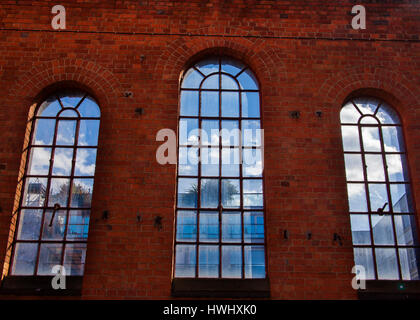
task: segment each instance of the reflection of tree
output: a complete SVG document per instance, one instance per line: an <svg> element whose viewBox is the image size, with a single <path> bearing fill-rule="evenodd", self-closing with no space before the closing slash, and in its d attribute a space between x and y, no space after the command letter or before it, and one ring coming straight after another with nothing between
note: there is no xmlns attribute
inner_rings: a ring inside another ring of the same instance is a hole
<svg viewBox="0 0 420 320"><path fill-rule="evenodd" d="M72 192L71 207L90 207L91 199L92 193L91 195L91 190L87 188L83 185L79 183L73 182ZM69 185L67 181L61 184L57 193L51 193L51 199L49 202L53 204L58 203L63 206L66 204L68 196L69 189Z"/></svg>
<svg viewBox="0 0 420 320"><path fill-rule="evenodd" d="M215 179L209 179L202 184L201 191L201 203L211 204L218 203L219 199L219 181ZM195 207L197 202L198 192L198 186L193 184L188 191L182 195L182 203L186 206L191 207ZM229 180L222 180L222 189L224 202L229 202L233 200L235 194L238 194L238 190L236 186L232 184Z"/></svg>

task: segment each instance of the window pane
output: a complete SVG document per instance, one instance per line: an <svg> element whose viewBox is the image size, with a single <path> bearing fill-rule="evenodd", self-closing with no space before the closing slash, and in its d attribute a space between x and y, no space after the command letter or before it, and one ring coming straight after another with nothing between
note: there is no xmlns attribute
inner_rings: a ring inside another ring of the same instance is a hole
<svg viewBox="0 0 420 320"><path fill-rule="evenodd" d="M368 185L369 189L370 203L371 207L371 211L375 212L379 209L380 209L384 208L383 212L387 212L389 211L389 202L387 194L386 185L384 184L370 184ZM388 204L388 205L385 206L385 204Z"/></svg>
<svg viewBox="0 0 420 320"><path fill-rule="evenodd" d="M33 275L35 267L36 261L37 251L38 245L35 243L17 243L15 247L12 275Z"/></svg>
<svg viewBox="0 0 420 320"><path fill-rule="evenodd" d="M249 69L247 69L238 76L237 78L240 84L241 89L248 90L258 90L258 86L257 81L255 77Z"/></svg>
<svg viewBox="0 0 420 320"><path fill-rule="evenodd" d="M77 121L71 120L60 120L58 123L58 128L56 142L57 145L74 145L75 134L76 126Z"/></svg>
<svg viewBox="0 0 420 320"><path fill-rule="evenodd" d="M408 181L408 176L406 170L407 166L406 162L405 155L401 155L395 154L397 155L386 155L386 158L388 169L389 180L392 182L401 182Z"/></svg>
<svg viewBox="0 0 420 320"><path fill-rule="evenodd" d="M201 204L201 208L217 208L219 204L219 180L217 179L202 179L201 182L201 198L200 196Z"/></svg>
<svg viewBox="0 0 420 320"><path fill-rule="evenodd" d="M399 118L396 112L389 106L384 102L383 103L382 101L381 106L378 110L376 115L380 120L382 124L399 124L400 122Z"/></svg>
<svg viewBox="0 0 420 320"><path fill-rule="evenodd" d="M264 246L245 246L244 248L245 274L245 278L254 278L252 279L261 278L265 278L265 257Z"/></svg>
<svg viewBox="0 0 420 320"><path fill-rule="evenodd" d="M68 226L66 240L82 241L88 239L88 235L90 215L90 210L70 210Z"/></svg>
<svg viewBox="0 0 420 320"><path fill-rule="evenodd" d="M201 176L219 176L219 148L215 147L209 148L203 147L205 148L201 148Z"/></svg>
<svg viewBox="0 0 420 320"><path fill-rule="evenodd" d="M222 113L222 117L239 117L239 92L223 92L221 93ZM235 83L232 84L236 85Z"/></svg>
<svg viewBox="0 0 420 320"><path fill-rule="evenodd" d="M198 119L182 119L180 120L179 129L179 144L182 145L198 145L199 139Z"/></svg>
<svg viewBox="0 0 420 320"><path fill-rule="evenodd" d="M395 248L376 248L375 250L377 270L378 274L378 280L399 280L398 269L398 264L397 259L396 252Z"/></svg>
<svg viewBox="0 0 420 320"><path fill-rule="evenodd" d="M221 135L222 139L222 145L225 146L239 146L240 138L239 121L233 120L223 120L222 123Z"/></svg>
<svg viewBox="0 0 420 320"><path fill-rule="evenodd" d="M351 215L351 225L353 244L356 245L370 245L371 243L369 217L368 215Z"/></svg>
<svg viewBox="0 0 420 320"><path fill-rule="evenodd" d="M402 131L401 127L396 127L392 126L390 127L382 127L382 131L385 149L386 152L403 152L405 151L403 139Z"/></svg>
<svg viewBox="0 0 420 320"><path fill-rule="evenodd" d="M80 146L97 146L98 142L99 129L100 121L98 120L81 120L80 123L79 133L78 144Z"/></svg>
<svg viewBox="0 0 420 320"><path fill-rule="evenodd" d="M242 101L241 100L242 106L242 117L246 118L248 117L252 117L259 118L260 116L260 108L259 93L257 92L243 92L241 97Z"/></svg>
<svg viewBox="0 0 420 320"><path fill-rule="evenodd" d="M179 150L179 164L178 171L179 175L192 176L197 176L198 174L198 148L194 148L180 147Z"/></svg>
<svg viewBox="0 0 420 320"><path fill-rule="evenodd" d="M390 186L393 210L395 212L401 213L414 212L414 209L412 201L412 196L410 190L410 185L406 184L391 184Z"/></svg>
<svg viewBox="0 0 420 320"><path fill-rule="evenodd" d="M35 132L34 137L33 144L38 145L52 145L55 130L56 120L52 119L38 119L37 121L36 119Z"/></svg>
<svg viewBox="0 0 420 320"><path fill-rule="evenodd" d="M225 177L239 177L240 173L239 168L240 168L240 164L239 149L237 148L233 149L227 148L223 148L222 151L222 176Z"/></svg>
<svg viewBox="0 0 420 320"><path fill-rule="evenodd" d="M243 179L243 202L244 208L255 209L262 209L263 207L262 181L263 180L255 179L251 180L247 179Z"/></svg>
<svg viewBox="0 0 420 320"><path fill-rule="evenodd" d="M181 91L181 96L180 115L183 116L198 116L199 102L199 100L198 91Z"/></svg>
<svg viewBox="0 0 420 320"><path fill-rule="evenodd" d="M73 181L72 192L71 207L76 208L87 208L91 207L92 195L94 179L74 179Z"/></svg>
<svg viewBox="0 0 420 320"><path fill-rule="evenodd" d="M222 202L223 208L239 208L240 206L240 180L236 179L223 179L222 182Z"/></svg>
<svg viewBox="0 0 420 320"><path fill-rule="evenodd" d="M183 208L195 208L197 207L198 185L197 179L185 178L179 178L178 181L178 207Z"/></svg>
<svg viewBox="0 0 420 320"><path fill-rule="evenodd" d="M86 248L87 248L86 244L66 244L65 251L64 260L64 264L66 275L75 276L82 276L84 272L84 269L86 257Z"/></svg>
<svg viewBox="0 0 420 320"><path fill-rule="evenodd" d="M236 76L245 66L239 61L228 58L222 58L221 67L221 71L227 73L231 74L232 76Z"/></svg>
<svg viewBox="0 0 420 320"><path fill-rule="evenodd" d="M17 239L20 240L38 240L40 234L42 214L42 210L32 209L23 209L20 211L19 230L18 228Z"/></svg>
<svg viewBox="0 0 420 320"><path fill-rule="evenodd" d="M52 207L56 204L58 204L62 207L67 207L69 194L69 189L70 179L52 178L51 182L48 205Z"/></svg>
<svg viewBox="0 0 420 320"><path fill-rule="evenodd" d="M196 211L178 211L177 216L177 226L176 241L185 241L192 242L196 241L197 231L197 215Z"/></svg>
<svg viewBox="0 0 420 320"><path fill-rule="evenodd" d="M66 226L66 222L67 210L57 210L53 216L53 210L46 210L44 220L42 240L63 240Z"/></svg>
<svg viewBox="0 0 420 320"><path fill-rule="evenodd" d="M243 146L261 146L261 136L260 121L258 120L243 120L242 123L242 142Z"/></svg>
<svg viewBox="0 0 420 320"><path fill-rule="evenodd" d="M199 88L199 86L203 78L203 76L197 71L192 68L188 70L184 76L182 83L182 88Z"/></svg>
<svg viewBox="0 0 420 320"><path fill-rule="evenodd" d="M175 275L177 277L195 277L196 273L196 245L176 245L176 249Z"/></svg>
<svg viewBox="0 0 420 320"><path fill-rule="evenodd" d="M219 144L219 121L217 120L203 120L202 123L202 130L201 132L202 136L201 140L203 145L207 145L218 146Z"/></svg>
<svg viewBox="0 0 420 320"><path fill-rule="evenodd" d="M376 152L381 151L381 148L379 136L379 131L377 127L363 127L361 128L363 140L364 151L369 152Z"/></svg>
<svg viewBox="0 0 420 320"><path fill-rule="evenodd" d="M400 248L399 250L400 262L403 280L420 280L419 274L420 264L419 265L420 259L420 248Z"/></svg>
<svg viewBox="0 0 420 320"><path fill-rule="evenodd" d="M242 234L241 213L239 212L223 212L222 215L222 242L241 242L242 240Z"/></svg>
<svg viewBox="0 0 420 320"><path fill-rule="evenodd" d="M364 267L365 271L366 279L369 280L375 279L374 266L373 257L371 248L354 248L354 253L355 265L359 265Z"/></svg>
<svg viewBox="0 0 420 320"><path fill-rule="evenodd" d="M393 232L392 221L392 217L388 215L384 216L376 215L371 215L372 223L372 227L374 243L376 245L393 245L395 244Z"/></svg>
<svg viewBox="0 0 420 320"><path fill-rule="evenodd" d="M264 216L263 212L244 212L244 242L251 243L264 243Z"/></svg>
<svg viewBox="0 0 420 320"><path fill-rule="evenodd" d="M219 247L215 246L201 245L199 248L199 277L204 278L217 278L219 274Z"/></svg>
<svg viewBox="0 0 420 320"><path fill-rule="evenodd" d="M362 114L367 115L373 115L376 110L379 103L380 103L378 99L370 97L361 97L353 99L354 102L362 113Z"/></svg>
<svg viewBox="0 0 420 320"><path fill-rule="evenodd" d="M364 184L360 184L348 183L347 186L349 205L350 212L367 212L367 206L365 188Z"/></svg>
<svg viewBox="0 0 420 320"><path fill-rule="evenodd" d="M350 123L357 124L359 119L361 116L360 112L355 108L352 102L348 102L341 110L340 115L341 123Z"/></svg>
<svg viewBox="0 0 420 320"><path fill-rule="evenodd" d="M38 111L38 116L49 117L55 117L61 109L61 106L58 101L55 97L51 97L42 103Z"/></svg>
<svg viewBox="0 0 420 320"><path fill-rule="evenodd" d="M262 160L261 149L243 149L243 176L246 177L260 177L262 176L263 166Z"/></svg>
<svg viewBox="0 0 420 320"><path fill-rule="evenodd" d="M51 148L31 148L31 151L30 160L28 164L28 175L48 175L49 173L49 169L51 154Z"/></svg>
<svg viewBox="0 0 420 320"><path fill-rule="evenodd" d="M60 244L45 243L41 244L37 275L56 275L52 272L52 268L56 265L61 265L62 247L64 246Z"/></svg>
<svg viewBox="0 0 420 320"><path fill-rule="evenodd" d="M344 151L360 151L359 133L358 128L357 126L342 126L341 129L342 133L343 147Z"/></svg>
<svg viewBox="0 0 420 320"><path fill-rule="evenodd" d="M222 278L242 278L242 250L240 246L222 246Z"/></svg>
<svg viewBox="0 0 420 320"><path fill-rule="evenodd" d="M52 173L53 175L64 176L70 176L72 167L73 151L73 149L69 148L56 148L54 154L54 161Z"/></svg>
<svg viewBox="0 0 420 320"><path fill-rule="evenodd" d="M237 90L239 89L237 84L235 80L232 78L226 75L222 74L221 77L222 89ZM238 113L239 115L239 111L238 109ZM239 98L238 99L239 101ZM239 105L239 102L238 103Z"/></svg>
<svg viewBox="0 0 420 320"><path fill-rule="evenodd" d="M200 241L207 242L218 242L219 240L219 213L216 211L201 211L200 214Z"/></svg>
<svg viewBox="0 0 420 320"><path fill-rule="evenodd" d="M75 175L78 176L94 176L96 163L96 157L97 151L96 149L92 149L88 148L90 149L77 149L76 163L75 170Z"/></svg>
<svg viewBox="0 0 420 320"><path fill-rule="evenodd" d="M80 105L77 110L78 110L82 117L100 117L100 111L99 107L93 98L89 97L86 97Z"/></svg>
<svg viewBox="0 0 420 320"><path fill-rule="evenodd" d="M215 74L217 75L212 75L205 79L203 83L201 88L204 89L219 89L219 75Z"/></svg>
<svg viewBox="0 0 420 320"><path fill-rule="evenodd" d="M385 181L385 176L383 163L382 156L380 155L365 154L365 158L367 169L366 167L367 173L367 177L368 181Z"/></svg>
<svg viewBox="0 0 420 320"><path fill-rule="evenodd" d="M360 154L345 154L345 163L346 175L347 181L362 181L364 180L363 169L362 158Z"/></svg>
<svg viewBox="0 0 420 320"><path fill-rule="evenodd" d="M195 65L203 74L207 76L208 75L212 73L220 71L219 70L219 59L217 58L208 58L210 59L206 59L199 62Z"/></svg>
<svg viewBox="0 0 420 320"><path fill-rule="evenodd" d="M46 195L47 179L41 178L27 178L25 182L25 187L24 194L22 202L22 206L35 207L43 207Z"/></svg>
<svg viewBox="0 0 420 320"><path fill-rule="evenodd" d="M84 96L84 93L75 91L65 90L65 91L58 94L59 99L60 97L61 102L65 108L72 107L70 108L75 108L81 101Z"/></svg>
<svg viewBox="0 0 420 320"><path fill-rule="evenodd" d="M419 245L418 234L416 223L416 217L413 215L395 215L394 220L396 231L397 237L397 241L399 245Z"/></svg>

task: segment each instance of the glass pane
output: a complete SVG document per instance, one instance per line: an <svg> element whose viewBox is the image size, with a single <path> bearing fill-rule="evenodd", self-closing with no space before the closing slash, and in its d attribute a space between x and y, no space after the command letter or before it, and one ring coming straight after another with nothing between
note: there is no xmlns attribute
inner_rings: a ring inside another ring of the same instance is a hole
<svg viewBox="0 0 420 320"><path fill-rule="evenodd" d="M243 204L244 208L255 209L262 209L263 207L263 201L262 180L256 179L251 180L245 179L243 181Z"/></svg>
<svg viewBox="0 0 420 320"><path fill-rule="evenodd" d="M86 244L66 244L65 251L64 260L64 264L66 275L75 276L82 276L84 272L84 269L86 257L86 248L87 248Z"/></svg>
<svg viewBox="0 0 420 320"><path fill-rule="evenodd" d="M41 178L26 178L25 184L24 195L22 201L22 206L35 207L43 207L46 196L47 179Z"/></svg>
<svg viewBox="0 0 420 320"><path fill-rule="evenodd" d="M192 242L196 241L197 233L197 211L177 211L177 226L176 241L183 241Z"/></svg>
<svg viewBox="0 0 420 320"><path fill-rule="evenodd" d="M218 242L219 240L219 213L216 211L201 211L200 214L200 241L207 242Z"/></svg>
<svg viewBox="0 0 420 320"><path fill-rule="evenodd" d="M86 97L83 101L78 108L78 110L81 115L81 117L100 117L100 111L99 107L92 97Z"/></svg>
<svg viewBox="0 0 420 320"><path fill-rule="evenodd" d="M76 126L77 121L71 120L60 120L58 123L58 128L57 133L56 144L59 145L74 145L75 134Z"/></svg>
<svg viewBox="0 0 420 320"><path fill-rule="evenodd" d="M61 106L56 98L48 98L47 100L42 103L40 107L38 112L38 116L49 117L55 117L61 109Z"/></svg>
<svg viewBox="0 0 420 320"><path fill-rule="evenodd" d="M203 83L201 88L204 89L219 89L219 76L217 73L216 75L212 75L205 79Z"/></svg>
<svg viewBox="0 0 420 320"><path fill-rule="evenodd" d="M357 109L354 106L352 102L349 102L341 109L340 116L341 123L352 123L357 124L359 119L361 116L361 115Z"/></svg>
<svg viewBox="0 0 420 320"><path fill-rule="evenodd" d="M416 218L412 215L395 215L394 218L395 225L398 245L419 245L418 234L416 223Z"/></svg>
<svg viewBox="0 0 420 320"><path fill-rule="evenodd" d="M362 113L366 115L366 114L373 115L375 112L379 103L380 103L378 99L373 98L369 97L360 97L352 100L354 101L354 102Z"/></svg>
<svg viewBox="0 0 420 320"><path fill-rule="evenodd" d="M387 161L389 180L392 182L401 182L408 181L408 176L406 173L407 170L405 170L407 167L405 155L401 155L397 154L395 155L386 155L386 163Z"/></svg>
<svg viewBox="0 0 420 320"><path fill-rule="evenodd" d="M346 175L347 181L362 181L364 180L363 171L362 159L360 154L346 154L344 155L345 159L345 163Z"/></svg>
<svg viewBox="0 0 420 320"><path fill-rule="evenodd" d="M66 226L66 222L67 210L57 210L53 218L53 210L47 210L45 213L43 228L42 240L63 240Z"/></svg>
<svg viewBox="0 0 420 320"><path fill-rule="evenodd" d="M217 120L202 120L202 130L201 132L202 136L201 140L203 145L209 145L218 146L219 144L219 121Z"/></svg>
<svg viewBox="0 0 420 320"><path fill-rule="evenodd" d="M353 245L370 245L371 243L369 217L368 215L350 215L351 219L351 227L352 233Z"/></svg>
<svg viewBox="0 0 420 320"><path fill-rule="evenodd" d="M198 174L198 148L192 148L180 147L179 150L179 164L178 171L179 175L193 176L197 176Z"/></svg>
<svg viewBox="0 0 420 320"><path fill-rule="evenodd" d="M198 187L198 183L197 179L187 178L179 178L178 181L178 207L183 208L197 208Z"/></svg>
<svg viewBox="0 0 420 320"><path fill-rule="evenodd" d="M65 108L68 107L74 108L78 105L85 94L81 92L77 92L65 91L67 92L63 92L58 95L61 101L61 102Z"/></svg>
<svg viewBox="0 0 420 320"><path fill-rule="evenodd" d="M370 203L371 207L371 211L374 212L378 211L378 209L383 209L384 212L389 212L389 202L387 194L386 185L384 184L370 184L368 185L369 189ZM387 204L386 206L384 205Z"/></svg>
<svg viewBox="0 0 420 320"><path fill-rule="evenodd" d="M90 215L90 210L70 210L68 226L66 240L82 241L88 239L88 235Z"/></svg>
<svg viewBox="0 0 420 320"><path fill-rule="evenodd" d="M395 248L376 248L375 250L377 270L378 274L378 280L395 280L399 279L398 270L398 264L397 259L396 252Z"/></svg>
<svg viewBox="0 0 420 320"><path fill-rule="evenodd" d="M258 90L258 83L255 77L252 72L248 69L247 69L238 76L237 78L240 84L241 88L241 89L248 90Z"/></svg>
<svg viewBox="0 0 420 320"><path fill-rule="evenodd" d="M243 149L243 176L246 177L260 177L262 176L263 166L261 153L261 149Z"/></svg>
<svg viewBox="0 0 420 320"><path fill-rule="evenodd" d="M93 186L94 180L92 179L74 179L73 181L72 192L71 207L78 208L87 208L91 207L92 194L93 190Z"/></svg>
<svg viewBox="0 0 420 320"><path fill-rule="evenodd" d="M192 68L185 73L182 83L182 88L199 88L199 86L203 78L203 76L197 71Z"/></svg>
<svg viewBox="0 0 420 320"><path fill-rule="evenodd" d="M384 143L385 151L388 152L403 152L405 151L403 138L402 131L401 127L397 127L392 126L388 127L382 127L382 131Z"/></svg>
<svg viewBox="0 0 420 320"><path fill-rule="evenodd" d="M367 169L366 167L367 173L367 177L368 181L385 181L385 176L383 162L382 157L381 155L365 154L365 158Z"/></svg>
<svg viewBox="0 0 420 320"><path fill-rule="evenodd" d="M403 280L420 280L419 272L420 266L420 248L406 248L404 249L400 248L399 251L400 263L402 274Z"/></svg>
<svg viewBox="0 0 420 320"><path fill-rule="evenodd" d="M252 279L261 278L265 278L265 255L264 246L245 246L244 249L245 273L245 278L254 278Z"/></svg>
<svg viewBox="0 0 420 320"><path fill-rule="evenodd" d="M31 151L30 160L28 164L28 175L47 175L49 174L49 170L51 154L51 148L31 148Z"/></svg>
<svg viewBox="0 0 420 320"><path fill-rule="evenodd" d="M201 245L199 248L199 277L204 278L217 278L219 274L219 247L215 246Z"/></svg>
<svg viewBox="0 0 420 320"><path fill-rule="evenodd" d="M359 131L357 126L342 126L341 129L342 133L343 147L344 151L360 151Z"/></svg>
<svg viewBox="0 0 420 320"><path fill-rule="evenodd" d="M381 148L379 135L379 131L377 127L363 127L361 128L363 141L364 151L369 152L377 152L381 151Z"/></svg>
<svg viewBox="0 0 420 320"><path fill-rule="evenodd" d="M259 93L257 92L242 92L241 100L242 106L242 117L246 118L248 117L252 117L259 118L260 116L260 108Z"/></svg>
<svg viewBox="0 0 420 320"><path fill-rule="evenodd" d="M350 212L367 212L367 204L366 197L365 188L364 184L358 184L348 183L347 186L348 196L349 206Z"/></svg>
<svg viewBox="0 0 420 320"><path fill-rule="evenodd" d="M219 59L217 58L208 58L210 59L206 59L199 62L195 65L203 74L207 76L208 75L212 73L220 71L219 70Z"/></svg>
<svg viewBox="0 0 420 320"><path fill-rule="evenodd" d="M63 110L59 115L60 118L77 118L79 116L77 112L73 109L66 109L68 110Z"/></svg>
<svg viewBox="0 0 420 320"><path fill-rule="evenodd" d="M378 125L378 123L377 119L372 116L363 116L361 120L360 119L360 124L373 124Z"/></svg>
<svg viewBox="0 0 420 320"><path fill-rule="evenodd" d="M239 92L223 92L221 93L222 113L222 117L239 117Z"/></svg>
<svg viewBox="0 0 420 320"><path fill-rule="evenodd" d="M218 117L219 115L219 92L201 92L201 116L214 117Z"/></svg>
<svg viewBox="0 0 420 320"><path fill-rule="evenodd" d="M97 150L95 149L86 148L80 149L80 147L77 151L75 173L76 176L94 176L96 164L96 160Z"/></svg>
<svg viewBox="0 0 420 320"><path fill-rule="evenodd" d="M12 275L33 275L35 267L36 261L38 244L34 243L17 243L15 247L14 257L13 262L13 266Z"/></svg>
<svg viewBox="0 0 420 320"><path fill-rule="evenodd" d="M384 216L376 215L371 215L372 223L372 227L374 243L376 245L395 245L392 223L392 217L388 215Z"/></svg>
<svg viewBox="0 0 420 320"><path fill-rule="evenodd" d="M201 182L201 198L200 196L201 204L201 208L217 208L219 204L219 180L217 179L202 179Z"/></svg>
<svg viewBox="0 0 420 320"><path fill-rule="evenodd" d="M223 208L239 208L240 206L240 180L236 179L222 179L222 202Z"/></svg>
<svg viewBox="0 0 420 320"><path fill-rule="evenodd" d="M222 123L221 135L222 139L222 145L225 146L239 146L240 133L239 126L239 121L229 120L223 120Z"/></svg>
<svg viewBox="0 0 420 320"><path fill-rule="evenodd" d="M222 278L242 278L242 250L240 246L222 246Z"/></svg>
<svg viewBox="0 0 420 320"><path fill-rule="evenodd" d="M237 148L233 149L227 148L223 148L222 151L222 176L225 177L239 177L240 173L239 169L240 165L239 149Z"/></svg>
<svg viewBox="0 0 420 320"><path fill-rule="evenodd" d="M399 124L400 122L399 117L395 110L393 109L388 105L384 102L382 102L380 107L376 115L380 120L382 124Z"/></svg>
<svg viewBox="0 0 420 320"><path fill-rule="evenodd" d="M243 146L261 146L261 133L262 131L260 127L260 121L258 120L243 120L242 123L242 142Z"/></svg>
<svg viewBox="0 0 420 320"><path fill-rule="evenodd" d="M81 120L80 123L79 133L78 144L80 146L97 146L98 142L99 128L100 121L98 120Z"/></svg>
<svg viewBox="0 0 420 320"><path fill-rule="evenodd" d="M244 242L249 243L264 243L264 216L263 212L244 212Z"/></svg>
<svg viewBox="0 0 420 320"><path fill-rule="evenodd" d="M73 148L56 148L54 154L54 161L53 166L52 175L66 176L70 176L72 167L73 152Z"/></svg>
<svg viewBox="0 0 420 320"><path fill-rule="evenodd" d="M239 61L233 59L227 58L222 58L221 69L222 72L228 73L234 76L238 74L245 66Z"/></svg>
<svg viewBox="0 0 420 320"><path fill-rule="evenodd" d="M240 90L239 89L238 85L234 79L226 75L223 74L221 75L222 89L236 90ZM239 101L239 96L238 99ZM238 112L239 114L239 111Z"/></svg>
<svg viewBox="0 0 420 320"><path fill-rule="evenodd" d="M366 280L370 280L375 279L374 264L373 260L372 249L370 248L354 248L354 253L355 265L363 266L365 270L365 272Z"/></svg>
<svg viewBox="0 0 420 320"><path fill-rule="evenodd" d="M196 245L176 245L175 253L176 257L175 266L175 277L195 277L196 273Z"/></svg>
<svg viewBox="0 0 420 320"><path fill-rule="evenodd" d="M180 114L182 116L198 116L199 104L199 98L198 91L181 91L181 95Z"/></svg>
<svg viewBox="0 0 420 320"><path fill-rule="evenodd" d="M41 223L42 215L42 210L32 209L22 209L20 212L19 229L18 227L17 240L37 240L39 239Z"/></svg>
<svg viewBox="0 0 420 320"><path fill-rule="evenodd" d="M36 120L36 125L34 131L35 132L34 137L33 144L38 145L52 145L55 130L56 120L52 119L40 119Z"/></svg>
<svg viewBox="0 0 420 320"><path fill-rule="evenodd" d="M222 212L222 242L230 242L228 243L241 242L242 240L242 233L241 212Z"/></svg>
<svg viewBox="0 0 420 320"><path fill-rule="evenodd" d="M198 145L199 141L198 119L182 119L180 120L179 135L179 144L182 145Z"/></svg>
<svg viewBox="0 0 420 320"><path fill-rule="evenodd" d="M53 178L51 181L50 191L48 205L52 207L56 204L58 204L62 207L67 207L68 201L69 191L70 179Z"/></svg>
<svg viewBox="0 0 420 320"><path fill-rule="evenodd" d="M395 212L401 213L414 212L414 209L412 201L412 197L409 184L391 184L390 186L392 202L393 210Z"/></svg>
<svg viewBox="0 0 420 320"><path fill-rule="evenodd" d="M37 275L55 275L55 273L52 273L52 268L57 265L61 265L62 247L64 246L61 244L45 243L41 244Z"/></svg>

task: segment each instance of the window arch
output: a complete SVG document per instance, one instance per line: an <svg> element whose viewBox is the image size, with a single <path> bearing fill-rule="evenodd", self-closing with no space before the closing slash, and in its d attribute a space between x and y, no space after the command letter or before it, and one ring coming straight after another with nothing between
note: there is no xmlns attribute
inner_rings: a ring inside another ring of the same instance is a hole
<svg viewBox="0 0 420 320"><path fill-rule="evenodd" d="M26 157L25 171L21 182L21 194L17 211L17 223L14 234L10 270L11 275L20 276L34 276L51 275L53 266L64 265L67 275L83 276L94 178L100 119L100 109L95 100L86 93L76 90L66 90L50 96L38 106L30 122L32 126L29 144L25 149Z"/></svg>
<svg viewBox="0 0 420 320"><path fill-rule="evenodd" d="M252 71L239 61L224 57L213 57L197 63L186 72L183 78L180 91L180 105L178 143L177 191L174 278L266 278L265 259L263 176L263 143L260 116L260 95L258 83Z"/></svg>
<svg viewBox="0 0 420 320"><path fill-rule="evenodd" d="M344 105L341 111L341 124L347 183L349 206L354 250L355 264L361 265L365 268L367 279L388 280L419 280L419 271L420 253L415 211L412 195L402 128L398 114L385 102L371 97L359 97L350 100Z"/></svg>

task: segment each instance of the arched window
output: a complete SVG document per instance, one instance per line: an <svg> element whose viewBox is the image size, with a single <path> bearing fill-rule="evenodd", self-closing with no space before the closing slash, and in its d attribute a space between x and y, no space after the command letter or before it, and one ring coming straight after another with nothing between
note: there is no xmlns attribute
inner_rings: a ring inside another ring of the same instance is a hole
<svg viewBox="0 0 420 320"><path fill-rule="evenodd" d="M263 186L263 150L260 117L260 95L257 81L251 70L238 61L222 57L217 57L198 62L186 72L181 85L178 141L179 147L177 192L174 278L266 278L265 261L264 211Z"/></svg>
<svg viewBox="0 0 420 320"><path fill-rule="evenodd" d="M31 120L32 128L29 144L25 150L26 154L25 172L22 181L22 189L17 216L17 225L14 233L13 250L10 269L11 275L24 275L28 276L51 275L54 265L63 265L67 275L83 276L94 179L100 117L100 110L94 99L83 92L75 91L63 91L55 95L52 95L37 107L35 115Z"/></svg>
<svg viewBox="0 0 420 320"><path fill-rule="evenodd" d="M387 103L374 98L362 97L349 100L341 110L341 123L347 182L348 195L355 263L364 267L367 279L388 280L419 280L419 267L420 255L415 213L407 164L406 152L401 123L397 114Z"/></svg>

